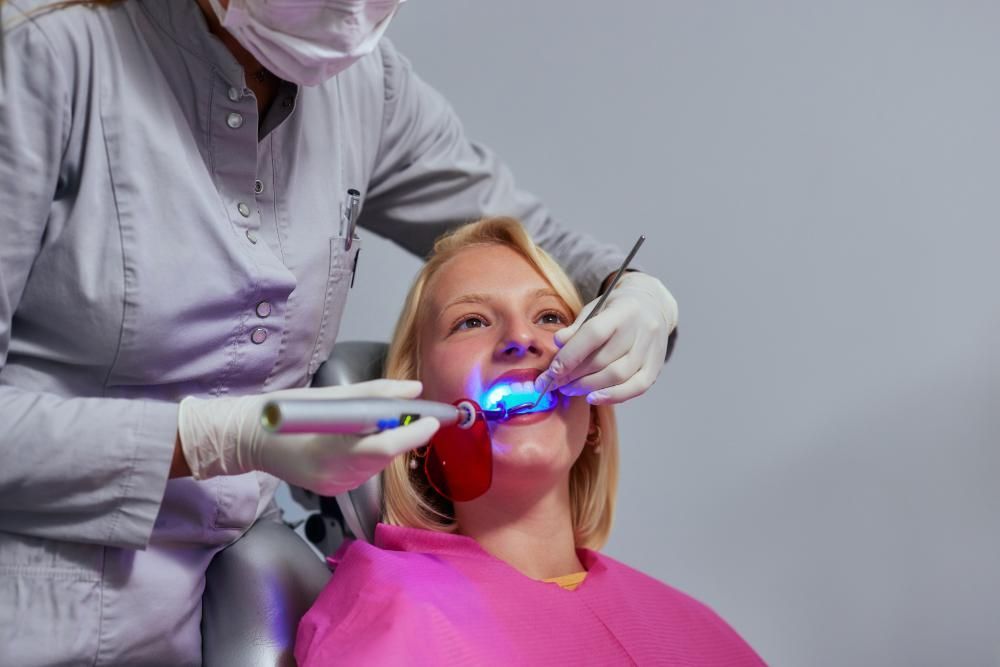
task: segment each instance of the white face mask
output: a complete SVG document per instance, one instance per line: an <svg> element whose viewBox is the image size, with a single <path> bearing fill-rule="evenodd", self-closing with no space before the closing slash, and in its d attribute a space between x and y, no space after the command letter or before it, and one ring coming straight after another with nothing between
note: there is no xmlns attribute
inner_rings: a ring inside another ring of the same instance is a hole
<svg viewBox="0 0 1000 667"><path fill-rule="evenodd" d="M266 68L283 79L302 85L316 85L336 75L364 56L372 52L402 0L230 0L227 8L223 8L219 0L209 0L223 27Z"/></svg>

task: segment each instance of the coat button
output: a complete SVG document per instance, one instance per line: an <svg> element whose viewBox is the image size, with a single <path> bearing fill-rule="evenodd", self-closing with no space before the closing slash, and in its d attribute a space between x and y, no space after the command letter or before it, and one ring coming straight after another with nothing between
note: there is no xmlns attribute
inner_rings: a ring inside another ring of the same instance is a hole
<svg viewBox="0 0 1000 667"><path fill-rule="evenodd" d="M251 244L256 244L258 240L257 236L253 230L248 229L246 232L246 237Z"/></svg>
<svg viewBox="0 0 1000 667"><path fill-rule="evenodd" d="M232 112L227 115L226 121L228 126L232 129L238 129L242 126L244 122L244 118L240 113Z"/></svg>
<svg viewBox="0 0 1000 667"><path fill-rule="evenodd" d="M266 301L260 301L256 306L256 313L259 317L264 318L268 317L271 313L271 304Z"/></svg>
<svg viewBox="0 0 1000 667"><path fill-rule="evenodd" d="M238 89L234 87L230 87L228 90L228 96L230 100L234 102L238 101L241 97L241 93Z"/></svg>
<svg viewBox="0 0 1000 667"><path fill-rule="evenodd" d="M251 341L255 344L260 344L264 343L267 337L267 330L263 328L259 327L253 330L251 334Z"/></svg>
<svg viewBox="0 0 1000 667"><path fill-rule="evenodd" d="M255 180L254 185L254 191L256 194L260 194L263 192L264 186L261 180Z"/></svg>
<svg viewBox="0 0 1000 667"><path fill-rule="evenodd" d="M237 207L239 212L242 216L246 218L250 216L250 208L246 203L240 202Z"/></svg>

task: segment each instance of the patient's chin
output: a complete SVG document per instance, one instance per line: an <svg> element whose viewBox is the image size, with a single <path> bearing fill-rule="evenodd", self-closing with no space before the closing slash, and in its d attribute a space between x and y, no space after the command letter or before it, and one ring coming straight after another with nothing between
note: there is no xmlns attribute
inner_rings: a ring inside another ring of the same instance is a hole
<svg viewBox="0 0 1000 667"><path fill-rule="evenodd" d="M570 469L579 455L566 442L564 438L554 439L546 439L526 437L506 438L494 435L493 457L494 461L494 479L514 474L517 478L556 475L564 473Z"/></svg>

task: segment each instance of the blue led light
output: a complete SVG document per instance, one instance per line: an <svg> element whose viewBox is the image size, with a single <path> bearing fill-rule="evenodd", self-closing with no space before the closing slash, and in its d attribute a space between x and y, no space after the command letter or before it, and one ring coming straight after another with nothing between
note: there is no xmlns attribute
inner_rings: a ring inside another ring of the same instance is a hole
<svg viewBox="0 0 1000 667"><path fill-rule="evenodd" d="M501 383L490 388L482 397L480 404L487 410L496 410L501 400L507 409L511 409L519 405L527 403L534 403L538 396L537 392L533 390L526 391L514 390L510 383ZM553 392L547 392L537 406L532 409L523 411L522 414L551 410L556 406L558 399Z"/></svg>

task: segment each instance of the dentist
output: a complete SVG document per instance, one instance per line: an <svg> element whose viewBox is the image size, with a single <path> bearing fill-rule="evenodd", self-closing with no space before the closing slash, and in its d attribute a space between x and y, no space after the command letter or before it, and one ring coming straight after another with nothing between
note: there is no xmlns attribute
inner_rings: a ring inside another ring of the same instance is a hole
<svg viewBox="0 0 1000 667"><path fill-rule="evenodd" d="M259 520L278 516L272 498L277 478L330 495L352 488L383 468L396 455L425 443L438 426L432 418L369 438L277 436L262 433L257 419L262 402L277 395L414 397L421 389L417 382L382 381L326 390L303 389L332 350L362 245L345 214L348 189L363 195L359 225L423 256L442 232L469 220L500 213L516 216L592 298L622 259L621 251L560 226L537 200L516 188L508 171L491 151L468 140L448 103L413 73L409 64L382 35L399 5L395 0L100 0L84 3L47 0L7 0L1 4L5 93L0 111L0 413L6 421L0 433L0 664L197 665L201 659L200 610L205 571L213 556ZM599 316L556 334L562 349L550 370L554 388L600 403L620 402L648 390L658 375L677 315L676 301L657 279L635 272L624 278Z"/></svg>

